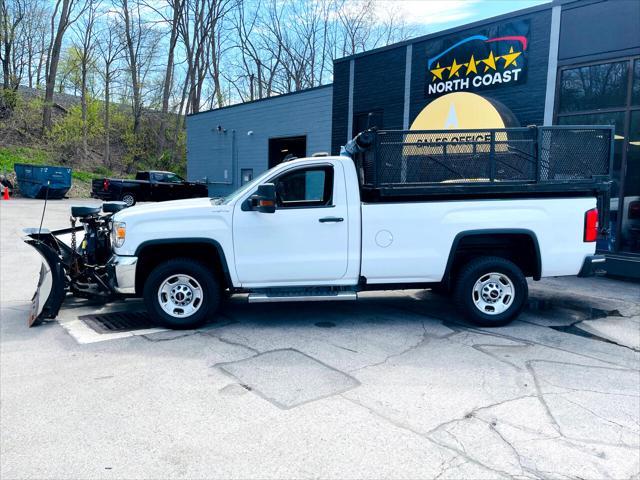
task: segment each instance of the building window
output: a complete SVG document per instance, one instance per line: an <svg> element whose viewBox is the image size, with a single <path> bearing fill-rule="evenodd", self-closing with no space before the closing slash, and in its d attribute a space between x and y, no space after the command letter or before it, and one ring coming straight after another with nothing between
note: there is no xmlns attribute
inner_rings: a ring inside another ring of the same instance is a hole
<svg viewBox="0 0 640 480"><path fill-rule="evenodd" d="M597 64L570 66L560 69L556 123L563 125L613 125L615 129L614 156L612 170L611 211L609 229L611 233L606 241L598 243L598 249L629 254L640 254L640 57L635 57Z"/></svg>
<svg viewBox="0 0 640 480"><path fill-rule="evenodd" d="M245 168L241 169L241 185L243 185L249 182L253 179L253 169L248 168Z"/></svg>
<svg viewBox="0 0 640 480"><path fill-rule="evenodd" d="M640 59L636 59L634 63L633 85L632 88L632 105L640 105Z"/></svg>
<svg viewBox="0 0 640 480"><path fill-rule="evenodd" d="M615 107L624 107L626 103L629 61L587 66L563 70L561 77L561 86L559 112L563 113L575 111L594 110Z"/></svg>

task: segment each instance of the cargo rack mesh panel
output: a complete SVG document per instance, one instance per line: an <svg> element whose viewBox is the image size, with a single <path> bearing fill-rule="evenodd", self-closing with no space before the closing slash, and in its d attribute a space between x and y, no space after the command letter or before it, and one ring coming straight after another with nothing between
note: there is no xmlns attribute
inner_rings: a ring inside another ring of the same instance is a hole
<svg viewBox="0 0 640 480"><path fill-rule="evenodd" d="M503 129L470 130L410 131L383 130L375 132L375 139L371 148L356 157L362 187L398 195L403 190L421 191L456 190L465 187L481 186L499 189L512 185L531 184L541 186L603 183L608 181L613 155L614 130L611 126L552 126Z"/></svg>

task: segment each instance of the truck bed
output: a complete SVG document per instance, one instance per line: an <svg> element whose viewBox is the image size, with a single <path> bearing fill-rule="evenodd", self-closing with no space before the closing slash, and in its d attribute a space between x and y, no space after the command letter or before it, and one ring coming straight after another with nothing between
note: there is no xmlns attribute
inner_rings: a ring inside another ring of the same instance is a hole
<svg viewBox="0 0 640 480"><path fill-rule="evenodd" d="M371 284L383 284L396 282L400 279L407 283L438 282L442 280L451 252L456 250L458 236L467 233L494 235L501 233L531 235L536 238L541 264L541 276L575 275L580 269L586 256L594 253L594 243L583 242L585 212L597 206L595 198L532 198L506 201L494 200L476 200L381 203L363 204L361 211L362 235L361 274ZM486 255L488 250L483 247L479 253Z"/></svg>

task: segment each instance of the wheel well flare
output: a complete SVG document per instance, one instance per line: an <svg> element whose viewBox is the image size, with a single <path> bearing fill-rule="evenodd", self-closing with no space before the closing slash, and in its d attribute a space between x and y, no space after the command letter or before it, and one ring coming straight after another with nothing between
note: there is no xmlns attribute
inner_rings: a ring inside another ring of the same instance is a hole
<svg viewBox="0 0 640 480"><path fill-rule="evenodd" d="M447 266L447 280L449 281L460 269L464 265L474 258L481 256L495 256L507 259L516 264L523 272L526 277L532 277L537 280L541 278L541 262L539 248L535 235L531 232L486 232L484 233L472 233L459 235L454 241Z"/></svg>
<svg viewBox="0 0 640 480"><path fill-rule="evenodd" d="M174 242L168 241L164 241L160 243L153 243L141 246L138 250L138 266L136 270L136 292L141 293L144 288L144 282L155 267L169 259L178 257L183 258L189 258L199 262L211 269L223 288L227 288L231 286L228 274L227 265L220 247L214 243L206 241L178 241Z"/></svg>

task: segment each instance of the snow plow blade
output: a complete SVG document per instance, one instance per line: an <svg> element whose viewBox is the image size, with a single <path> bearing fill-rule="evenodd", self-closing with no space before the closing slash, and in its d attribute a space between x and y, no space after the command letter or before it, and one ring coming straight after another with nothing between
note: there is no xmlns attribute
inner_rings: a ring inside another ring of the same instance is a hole
<svg viewBox="0 0 640 480"><path fill-rule="evenodd" d="M56 317L64 300L67 289L67 283L64 265L64 255L60 245L54 234L62 232L50 232L44 229L27 229L24 241L31 246L40 254L42 261L36 292L34 293L28 322L29 328L39 324L45 319L52 319Z"/></svg>

